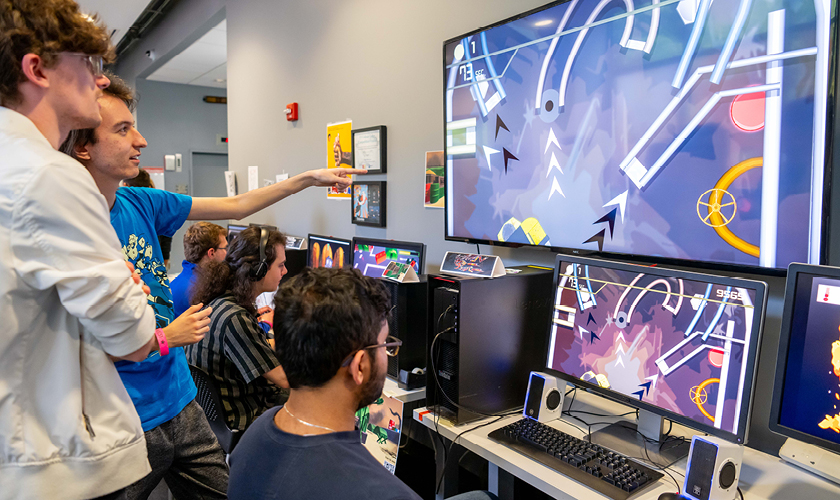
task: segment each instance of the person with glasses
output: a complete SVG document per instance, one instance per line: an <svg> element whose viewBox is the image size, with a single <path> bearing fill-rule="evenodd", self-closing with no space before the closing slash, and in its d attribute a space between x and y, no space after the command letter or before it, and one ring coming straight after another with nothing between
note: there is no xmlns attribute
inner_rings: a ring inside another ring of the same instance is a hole
<svg viewBox="0 0 840 500"><path fill-rule="evenodd" d="M102 71L103 60L112 61L114 54L107 29L94 18L83 14L72 0L5 0L0 3L0 230L0 315L3 321L0 353L0 499L37 498L87 499L97 497L119 498L124 488L150 472L144 435L137 412L115 368L113 359L140 361L160 345L155 336L155 318L142 289L134 283L120 251L120 243L109 221L107 208L92 178L78 162L55 150L72 129L99 126L101 119L98 99L110 82Z"/></svg>
<svg viewBox="0 0 840 500"><path fill-rule="evenodd" d="M286 274L285 235L275 230L252 226L241 232L231 243L222 262L210 261L196 268L196 279L192 291L192 303L206 303L212 309L210 331L206 337L186 350L189 363L203 370L216 382L223 406L224 418L229 428L244 431L261 414L278 403L282 396L280 389L288 387L284 371L271 346L270 337L259 324L256 299L262 293L276 291L282 278Z"/></svg>
<svg viewBox="0 0 840 500"><path fill-rule="evenodd" d="M180 315L190 307L190 290L195 280L195 268L213 262L223 262L227 254L228 243L226 228L210 222L201 221L194 224L187 229L183 240L185 258L182 263L182 271L176 278L172 280L170 286L172 294L175 314Z"/></svg>
<svg viewBox="0 0 840 500"><path fill-rule="evenodd" d="M419 500L419 496L375 459L361 443L355 424L356 412L376 401L381 395L387 373L387 358L397 354L402 341L389 335L387 316L391 310L388 293L381 283L353 269L306 268L281 287L276 294L274 322L276 353L288 380L290 395L285 404L267 411L246 431L230 457L230 500L272 498L282 491L282 498L315 500L348 499L380 500L393 499ZM457 496L458 500L496 498L487 492L472 492Z"/></svg>

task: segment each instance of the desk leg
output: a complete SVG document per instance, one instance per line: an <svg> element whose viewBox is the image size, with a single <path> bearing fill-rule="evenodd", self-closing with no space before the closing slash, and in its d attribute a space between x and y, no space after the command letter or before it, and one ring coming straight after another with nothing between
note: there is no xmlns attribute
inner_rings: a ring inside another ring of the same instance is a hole
<svg viewBox="0 0 840 500"><path fill-rule="evenodd" d="M458 494L458 471L460 458L464 455L467 450L461 445L456 445L449 449L451 443L449 440L445 440L449 455L446 461L444 457L443 447L438 439L437 441L435 458L436 464L436 486L441 480L441 476L443 476L442 483L435 496L435 500L442 500L452 496Z"/></svg>
<svg viewBox="0 0 840 500"><path fill-rule="evenodd" d="M488 462L488 490L498 496L500 500L513 500L514 496L514 476L503 469L500 469L496 464Z"/></svg>

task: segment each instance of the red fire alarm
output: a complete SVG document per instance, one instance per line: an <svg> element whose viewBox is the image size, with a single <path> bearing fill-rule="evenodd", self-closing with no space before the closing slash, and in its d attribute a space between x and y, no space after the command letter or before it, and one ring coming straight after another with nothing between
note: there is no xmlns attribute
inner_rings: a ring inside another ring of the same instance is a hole
<svg viewBox="0 0 840 500"><path fill-rule="evenodd" d="M287 121L298 121L298 103L294 102L296 103L291 103L286 106L285 111Z"/></svg>

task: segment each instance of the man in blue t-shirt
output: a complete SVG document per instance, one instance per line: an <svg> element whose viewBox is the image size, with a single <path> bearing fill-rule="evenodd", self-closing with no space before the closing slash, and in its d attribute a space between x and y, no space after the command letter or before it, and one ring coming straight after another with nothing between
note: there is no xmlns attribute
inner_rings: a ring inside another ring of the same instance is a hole
<svg viewBox="0 0 840 500"><path fill-rule="evenodd" d="M190 294L194 279L195 268L209 262L215 261L222 262L227 255L228 242L226 237L227 231L222 227L213 223L202 221L194 224L187 229L184 238L184 252L185 258L182 263L182 271L171 283L175 315L180 315L190 307Z"/></svg>
<svg viewBox="0 0 840 500"><path fill-rule="evenodd" d="M307 268L281 287L275 296L275 349L292 391L285 405L266 411L247 429L230 458L230 499L282 498L316 500L420 500L419 496L390 472L362 445L356 425L356 412L380 399L388 367L388 356L396 355L402 342L389 335L388 317L390 297L382 283L351 269ZM486 492L472 492L454 497L460 500L489 500L496 497Z"/></svg>
<svg viewBox="0 0 840 500"><path fill-rule="evenodd" d="M200 304L175 319L171 292L158 241L158 235L171 236L187 220L241 219L309 186L337 186L345 189L350 183L349 174L367 172L342 169L308 171L273 185L234 197L224 198L196 198L148 188L119 188L120 181L138 176L140 149L146 147L146 141L134 127L132 111L135 102L133 92L121 79L113 76L110 87L100 99L102 122L99 128L73 131L60 149L79 160L89 171L111 210L111 221L122 244L125 260L132 262L151 291L149 301L155 311L159 328L164 330L175 322L204 322L209 309L199 312ZM139 364L119 363L117 368L141 419L146 437L151 473L127 489L128 499L146 499L162 478L177 499L226 498L228 475L223 453L199 406L194 400L196 391L182 347L178 347L163 355L157 350Z"/></svg>

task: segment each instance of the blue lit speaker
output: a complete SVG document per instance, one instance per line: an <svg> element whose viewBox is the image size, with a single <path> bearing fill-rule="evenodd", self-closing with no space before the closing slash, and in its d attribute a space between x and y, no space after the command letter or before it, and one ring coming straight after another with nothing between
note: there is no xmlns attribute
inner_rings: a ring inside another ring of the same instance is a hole
<svg viewBox="0 0 840 500"><path fill-rule="evenodd" d="M528 388L523 413L524 416L540 422L547 422L560 418L564 396L564 392L566 383L552 376L545 373L532 371L530 374Z"/></svg>
<svg viewBox="0 0 840 500"><path fill-rule="evenodd" d="M743 446L716 437L695 435L692 439L683 489L683 497L693 500L734 500L737 496L738 481L743 455Z"/></svg>

